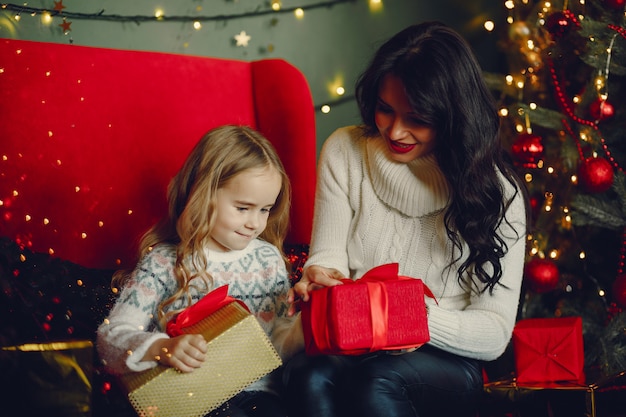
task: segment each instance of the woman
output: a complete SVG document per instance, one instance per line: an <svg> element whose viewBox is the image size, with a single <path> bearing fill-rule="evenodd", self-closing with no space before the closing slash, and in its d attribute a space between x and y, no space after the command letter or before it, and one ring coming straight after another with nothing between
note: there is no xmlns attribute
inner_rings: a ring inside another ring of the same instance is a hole
<svg viewBox="0 0 626 417"><path fill-rule="evenodd" d="M297 355L286 367L284 379L291 416L448 416L473 415L482 391L481 361L499 358L509 342L516 316L524 263L527 210L524 187L504 159L499 139L499 119L494 102L484 83L480 67L468 44L455 31L438 22L427 22L404 29L382 45L357 83L356 96L364 125L338 129L327 140L320 155L314 224L309 258L304 267L303 276L290 295L290 302L297 296L308 302L310 292L321 286L339 285L342 277L358 278L377 265L398 262L401 275L421 278L434 293L439 304L427 299L430 342L417 350L397 355L378 353L358 357Z"/></svg>

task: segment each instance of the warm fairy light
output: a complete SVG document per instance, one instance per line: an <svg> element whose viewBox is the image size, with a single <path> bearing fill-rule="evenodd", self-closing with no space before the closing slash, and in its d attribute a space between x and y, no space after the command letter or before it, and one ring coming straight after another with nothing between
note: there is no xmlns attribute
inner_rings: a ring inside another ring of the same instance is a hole
<svg viewBox="0 0 626 417"><path fill-rule="evenodd" d="M43 224L46 225L48 225L50 221L49 220L48 218L44 218L43 220Z"/></svg>
<svg viewBox="0 0 626 417"><path fill-rule="evenodd" d="M130 209L128 211L128 215L132 215L133 211L134 210Z"/></svg>
<svg viewBox="0 0 626 417"><path fill-rule="evenodd" d="M21 19L21 17L19 13L15 15L14 18L16 21L20 21Z"/></svg>
<svg viewBox="0 0 626 417"><path fill-rule="evenodd" d="M99 227L103 227L104 226L104 222L103 221L99 221L98 224Z"/></svg>
<svg viewBox="0 0 626 417"><path fill-rule="evenodd" d="M577 175L573 174L575 175L573 175L570 177L570 181L574 184L578 183L577 182Z"/></svg>
<svg viewBox="0 0 626 417"><path fill-rule="evenodd" d="M321 109L320 109L322 113L327 114L329 113L331 109L329 105L325 105L321 106Z"/></svg>
<svg viewBox="0 0 626 417"><path fill-rule="evenodd" d="M530 39L525 43L527 43L527 47L529 50L533 50L535 48L534 41Z"/></svg>
<svg viewBox="0 0 626 417"><path fill-rule="evenodd" d="M541 169L541 167L542 169L544 165L544 161L543 160L539 160L537 163L537 167Z"/></svg>
<svg viewBox="0 0 626 417"><path fill-rule="evenodd" d="M369 0L369 2L368 3L370 12L378 12L382 10L383 6L382 0Z"/></svg>
<svg viewBox="0 0 626 417"><path fill-rule="evenodd" d="M54 255L55 253L55 252L53 248L49 248L48 250L48 254L50 255Z"/></svg>
<svg viewBox="0 0 626 417"><path fill-rule="evenodd" d="M519 79L516 83L516 86L520 89L522 89L524 86L524 81L520 80Z"/></svg>
<svg viewBox="0 0 626 417"><path fill-rule="evenodd" d="M559 255L559 254L558 250L554 249L551 251L550 252L549 257L552 259L557 259Z"/></svg>
<svg viewBox="0 0 626 417"><path fill-rule="evenodd" d="M547 171L549 174L553 174L555 170L553 166L552 168L551 166L547 168Z"/></svg>
<svg viewBox="0 0 626 417"><path fill-rule="evenodd" d="M297 19L302 19L304 16L304 10L301 8L297 8L294 10L294 14Z"/></svg>
<svg viewBox="0 0 626 417"><path fill-rule="evenodd" d="M346 92L345 91L344 87L340 86L335 89L337 90L335 90L338 95L342 95Z"/></svg>
<svg viewBox="0 0 626 417"><path fill-rule="evenodd" d="M194 21L193 24L194 29L196 30L200 30L202 27L201 22L199 21Z"/></svg>
<svg viewBox="0 0 626 417"><path fill-rule="evenodd" d="M505 117L507 117L509 113L507 108L501 108L499 111L500 116Z"/></svg>
<svg viewBox="0 0 626 417"><path fill-rule="evenodd" d="M164 13L162 9L156 9L154 14L157 19L161 19L164 15Z"/></svg>
<svg viewBox="0 0 626 417"><path fill-rule="evenodd" d="M529 106L530 109L535 110L537 109L537 104L533 102L534 103L530 103Z"/></svg>
<svg viewBox="0 0 626 417"><path fill-rule="evenodd" d="M518 133L524 132L525 128L522 124L517 123L519 124L516 124L515 129Z"/></svg>
<svg viewBox="0 0 626 417"><path fill-rule="evenodd" d="M524 177L525 181L528 183L532 182L533 178L532 174L530 173L526 173Z"/></svg>
<svg viewBox="0 0 626 417"><path fill-rule="evenodd" d="M279 11L281 8L281 2L277 0L272 0L271 6L272 10L277 11Z"/></svg>
<svg viewBox="0 0 626 417"><path fill-rule="evenodd" d="M515 5L513 0L507 0L504 4L506 8L510 10L514 9Z"/></svg>
<svg viewBox="0 0 626 417"><path fill-rule="evenodd" d="M507 84L508 85L512 85L512 84L514 80L513 76L511 75L507 75L505 78L505 80Z"/></svg>
<svg viewBox="0 0 626 417"><path fill-rule="evenodd" d="M86 239L87 237L87 235L84 231L82 234L81 232L81 237L82 239Z"/></svg>
<svg viewBox="0 0 626 417"><path fill-rule="evenodd" d="M12 193L13 197L17 197L19 194L20 193L16 190L12 190L14 191Z"/></svg>
<svg viewBox="0 0 626 417"><path fill-rule="evenodd" d="M579 259L585 259L586 257L586 253L583 251L582 250L579 254Z"/></svg>
<svg viewBox="0 0 626 417"><path fill-rule="evenodd" d="M52 17L49 12L44 12L41 19L44 24L48 24L52 22Z"/></svg>
<svg viewBox="0 0 626 417"><path fill-rule="evenodd" d="M488 20L486 21L485 21L484 25L483 25L486 30L490 32L494 30L495 26L495 24L493 21L489 20Z"/></svg>
<svg viewBox="0 0 626 417"><path fill-rule="evenodd" d="M602 289L601 288L598 292L598 293L600 297L604 297L605 295L605 291Z"/></svg>
<svg viewBox="0 0 626 417"><path fill-rule="evenodd" d="M29 222L31 220L31 216L27 214L25 216L25 221Z"/></svg>
<svg viewBox="0 0 626 417"><path fill-rule="evenodd" d="M75 188L75 192L80 192L80 190L81 190L79 186L76 186Z"/></svg>

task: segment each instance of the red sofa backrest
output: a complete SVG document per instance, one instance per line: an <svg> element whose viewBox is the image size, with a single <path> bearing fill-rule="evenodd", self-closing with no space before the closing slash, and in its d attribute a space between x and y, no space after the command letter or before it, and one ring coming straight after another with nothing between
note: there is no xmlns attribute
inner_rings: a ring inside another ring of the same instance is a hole
<svg viewBox="0 0 626 417"><path fill-rule="evenodd" d="M0 39L0 233L37 252L44 252L92 268L132 267L137 240L141 234L166 211L166 185L180 167L194 144L211 128L224 124L244 124L257 129L273 142L284 163L293 187L291 227L287 243L300 244L309 242L313 210L316 153L314 110L309 87L302 73L292 65L280 59L269 59L252 62L148 52L129 51L40 42Z"/></svg>

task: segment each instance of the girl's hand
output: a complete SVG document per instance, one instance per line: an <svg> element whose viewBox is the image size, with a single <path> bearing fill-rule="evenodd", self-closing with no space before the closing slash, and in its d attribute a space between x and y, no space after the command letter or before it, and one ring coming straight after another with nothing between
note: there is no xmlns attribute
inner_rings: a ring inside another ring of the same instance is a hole
<svg viewBox="0 0 626 417"><path fill-rule="evenodd" d="M167 339L160 339L153 344L146 355L148 360L156 360L161 364L166 366L173 367L182 372L190 372L199 367L204 363L207 350L207 343L202 335L198 334L186 334Z"/></svg>
<svg viewBox="0 0 626 417"><path fill-rule="evenodd" d="M342 285L341 279L345 276L339 271L332 268L327 268L316 265L311 265L304 270L301 279L289 290L288 297L288 302L290 306L288 313L289 317L295 314L295 303L298 297L299 298L306 303L309 299L309 292L321 288L331 286Z"/></svg>

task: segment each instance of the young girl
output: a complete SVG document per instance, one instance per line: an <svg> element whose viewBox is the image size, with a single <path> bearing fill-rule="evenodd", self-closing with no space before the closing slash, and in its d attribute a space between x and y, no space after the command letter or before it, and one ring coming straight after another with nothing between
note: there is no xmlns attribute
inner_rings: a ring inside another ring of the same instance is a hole
<svg viewBox="0 0 626 417"><path fill-rule="evenodd" d="M103 363L111 372L118 374L149 369L161 364L175 368L182 372L192 372L203 364L208 345L201 335L192 333L170 338L165 332L166 323L182 310L196 302L213 289L229 284L229 296L242 300L257 318L284 361L303 345L301 329L298 321L288 317L287 293L290 287L284 256L281 251L289 220L290 185L281 162L270 142L251 128L240 126L223 126L208 132L197 144L168 188L169 214L147 231L140 241L137 267L132 271L118 271L113 278L113 285L122 288L120 296L105 322L98 328L97 347ZM228 415L255 416L284 416L277 398L273 393L271 376L265 376L211 415L216 415L226 409Z"/></svg>
<svg viewBox="0 0 626 417"><path fill-rule="evenodd" d="M475 416L475 409L483 391L480 360L495 360L507 347L515 322L525 255L527 212L524 186L504 159L499 139L499 118L495 103L483 81L482 72L468 44L455 31L438 22L427 22L404 29L382 45L355 87L363 124L339 129L326 140L319 160L314 225L309 258L295 292L306 302L312 289L342 283L335 278L346 276L358 278L377 265L398 262L401 275L421 278L435 294L438 304L427 298L430 342L415 351L397 355L380 353L358 357L334 356L296 357L287 364L284 371L292 417L380 417Z"/></svg>

